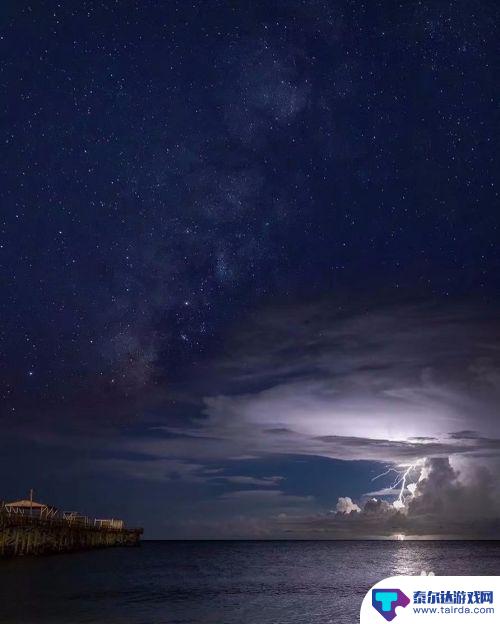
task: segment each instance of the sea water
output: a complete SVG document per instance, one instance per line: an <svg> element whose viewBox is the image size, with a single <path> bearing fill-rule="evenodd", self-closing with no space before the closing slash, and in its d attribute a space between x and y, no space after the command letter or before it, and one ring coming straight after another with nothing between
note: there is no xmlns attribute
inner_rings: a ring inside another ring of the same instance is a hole
<svg viewBox="0 0 500 624"><path fill-rule="evenodd" d="M362 598L371 585L385 577L401 574L419 574L423 571L455 575L500 575L500 542L412 542L361 541L347 542L242 541L238 542L144 542L139 548L119 548L35 558L0 561L0 622L7 624L299 624L356 624Z"/></svg>

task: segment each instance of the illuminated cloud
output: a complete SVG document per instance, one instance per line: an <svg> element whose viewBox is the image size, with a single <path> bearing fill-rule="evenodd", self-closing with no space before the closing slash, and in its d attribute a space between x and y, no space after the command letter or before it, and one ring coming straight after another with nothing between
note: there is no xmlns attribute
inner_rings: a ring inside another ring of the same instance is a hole
<svg viewBox="0 0 500 624"><path fill-rule="evenodd" d="M360 508L357 504L353 503L352 499L349 497L339 497L336 507L337 513L344 514L356 513L361 512Z"/></svg>
<svg viewBox="0 0 500 624"><path fill-rule="evenodd" d="M297 534L306 532L332 538L356 538L377 537L394 538L401 534L416 538L435 537L457 537L492 538L500 527L500 495L492 472L484 466L475 467L467 472L461 472L454 468L448 457L429 458L418 468L419 476L413 487L405 490L404 504L397 506L389 499L369 497L361 508L348 497L339 497L335 514L320 514L314 517L297 517L280 522L282 530L288 523L287 530Z"/></svg>

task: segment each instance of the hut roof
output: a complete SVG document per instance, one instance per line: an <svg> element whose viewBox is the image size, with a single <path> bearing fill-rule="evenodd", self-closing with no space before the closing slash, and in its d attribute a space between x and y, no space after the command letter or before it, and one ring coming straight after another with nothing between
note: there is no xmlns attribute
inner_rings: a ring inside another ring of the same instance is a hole
<svg viewBox="0 0 500 624"><path fill-rule="evenodd" d="M45 504L34 501L32 501L25 499L21 499L23 500L15 501L10 503L6 503L5 507L11 508L34 509L45 509L56 510L56 508L50 505Z"/></svg>

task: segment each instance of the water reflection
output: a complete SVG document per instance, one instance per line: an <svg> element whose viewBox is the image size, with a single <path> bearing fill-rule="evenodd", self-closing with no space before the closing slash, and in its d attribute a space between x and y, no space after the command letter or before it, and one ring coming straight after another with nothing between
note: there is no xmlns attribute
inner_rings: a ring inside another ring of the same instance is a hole
<svg viewBox="0 0 500 624"><path fill-rule="evenodd" d="M417 547L423 543L401 540L392 542L393 548L393 562L392 560L393 575L419 575L424 571L429 571L432 559L430 549L423 547Z"/></svg>

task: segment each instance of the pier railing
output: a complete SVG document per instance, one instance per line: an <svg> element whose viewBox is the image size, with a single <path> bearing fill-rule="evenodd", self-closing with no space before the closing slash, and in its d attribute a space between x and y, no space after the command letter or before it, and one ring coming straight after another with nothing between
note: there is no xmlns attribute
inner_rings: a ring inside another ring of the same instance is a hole
<svg viewBox="0 0 500 624"><path fill-rule="evenodd" d="M0 506L0 558L13 556L38 555L60 552L70 552L80 550L117 546L133 546L138 544L143 530L139 528L127 528L113 525L111 520L107 522L99 519L93 520L82 516L50 514L44 514L32 515L18 511L9 510L5 505Z"/></svg>
<svg viewBox="0 0 500 624"><path fill-rule="evenodd" d="M1 502L0 507L0 526L28 526L32 525L40 527L55 528L66 528L71 527L102 532L103 531L112 533L131 532L136 532L140 534L144 531L139 528L130 528L123 526L119 526L115 520L92 519L85 516L66 514L61 515L57 514L40 514L32 515L18 511L14 511Z"/></svg>

